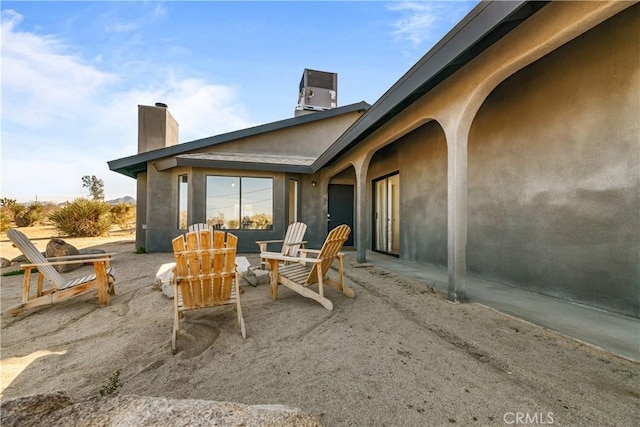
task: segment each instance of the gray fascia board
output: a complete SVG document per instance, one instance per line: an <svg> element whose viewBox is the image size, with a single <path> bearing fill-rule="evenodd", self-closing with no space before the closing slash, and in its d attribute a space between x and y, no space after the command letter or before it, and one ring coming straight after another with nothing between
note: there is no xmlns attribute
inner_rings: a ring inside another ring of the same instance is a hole
<svg viewBox="0 0 640 427"><path fill-rule="evenodd" d="M370 127L374 125L421 86L433 78L473 45L521 7L529 0L503 1L481 2L473 9L446 35L386 92L315 161L311 167L315 173L332 160Z"/></svg>
<svg viewBox="0 0 640 427"><path fill-rule="evenodd" d="M312 173L310 166L303 165L283 164L262 163L235 161L218 160L200 159L176 157L177 166L208 168L235 169L242 170L295 173L307 174Z"/></svg>
<svg viewBox="0 0 640 427"><path fill-rule="evenodd" d="M286 119L222 134L175 145L110 161L107 162L110 170L129 176L136 177L131 173L125 173L134 169L146 168L145 164L150 161L185 153L218 144L290 127L325 119L344 114L368 109L370 105L364 101L320 112L316 112L292 118Z"/></svg>

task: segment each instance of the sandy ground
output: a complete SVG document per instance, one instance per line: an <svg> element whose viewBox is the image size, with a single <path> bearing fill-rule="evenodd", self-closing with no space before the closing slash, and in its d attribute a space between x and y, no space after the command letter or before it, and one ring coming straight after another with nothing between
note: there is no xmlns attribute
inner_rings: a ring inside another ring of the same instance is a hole
<svg viewBox="0 0 640 427"><path fill-rule="evenodd" d="M94 293L14 318L2 316L1 341L1 387L2 398L64 390L78 397L95 396L116 370L121 370L122 394L232 401L250 404L283 404L300 408L318 417L325 426L408 426L549 424L567 426L634 426L640 414L639 365L476 304L452 304L438 291L368 264L346 263L347 282L357 295L352 300L331 289L326 292L335 305L332 313L314 302L281 287L277 301L269 299L269 286L245 287L242 302L248 337L242 340L232 306L189 313L182 322L179 354L171 355L172 301L152 285L159 265L172 261L172 253L135 254L132 235L120 235L96 239L65 239L77 247L98 247L116 253L112 264L116 271L116 293L108 307L100 308ZM1 277L1 310L20 302L22 276ZM3 241L0 256L11 258L18 253ZM91 271L89 266L68 274L72 277ZM48 239L34 241L44 249ZM257 257L253 254L247 257L257 266Z"/></svg>

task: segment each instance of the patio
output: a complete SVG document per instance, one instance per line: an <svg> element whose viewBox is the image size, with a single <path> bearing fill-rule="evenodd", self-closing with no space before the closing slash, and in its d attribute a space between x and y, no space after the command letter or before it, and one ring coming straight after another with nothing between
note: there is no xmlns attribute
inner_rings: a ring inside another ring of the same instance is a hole
<svg viewBox="0 0 640 427"><path fill-rule="evenodd" d="M99 308L94 297L82 297L20 317L2 319L2 398L65 390L76 396L95 396L114 371L121 370L121 394L240 402L248 404L282 404L299 408L319 418L323 425L442 425L452 423L502 426L512 413L551 414L557 425L627 425L635 418L639 409L638 364L475 303L451 305L437 288L377 266L375 253L367 264L356 264L349 256L346 269L348 283L355 291L356 299L347 299L334 290L326 291L335 308L329 312L314 302L282 288L276 301L270 300L268 286L246 287L242 302L248 337L242 340L232 308L186 315L179 354L172 356L169 344L172 314L171 300L152 285L158 266L171 261L172 253L135 254L133 242L104 244L103 249L115 253L116 295L108 307ZM20 299L21 277L13 276L2 280L2 308ZM248 254L253 266L259 263L257 254Z"/></svg>

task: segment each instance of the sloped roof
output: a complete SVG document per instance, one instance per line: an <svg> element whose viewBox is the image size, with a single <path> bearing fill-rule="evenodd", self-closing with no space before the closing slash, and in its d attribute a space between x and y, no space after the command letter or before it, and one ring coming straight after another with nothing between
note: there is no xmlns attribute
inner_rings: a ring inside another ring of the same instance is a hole
<svg viewBox="0 0 640 427"><path fill-rule="evenodd" d="M276 122L161 149L109 162L110 169L133 177L140 172L146 170L146 162L169 156L177 156L174 162L184 165L194 165L205 161L203 157L184 156L185 153L219 143L301 124L349 111L366 110L330 147L310 164L301 164L300 159L292 158L271 163L266 156L262 156L262 163L249 158L232 160L225 166L223 158L213 159L218 167L313 173L332 162L393 118L419 98L442 82L546 5L550 1L522 1L482 1L473 9L441 40L397 81L382 97L371 106L364 102L295 118Z"/></svg>
<svg viewBox="0 0 640 427"><path fill-rule="evenodd" d="M315 171L330 163L378 129L423 95L443 81L511 31L550 2L546 1L483 1L473 9L444 37L406 73L320 156L311 167Z"/></svg>
<svg viewBox="0 0 640 427"><path fill-rule="evenodd" d="M362 101L353 104L282 120L200 139L146 152L107 162L110 170L135 178L138 173L145 172L147 168L147 162L159 160L167 157L176 156L184 160L191 158L183 156L194 151L223 143L305 124L318 121L353 112L365 110L371 105ZM261 169L266 170L267 162ZM308 166L306 172L311 171ZM197 160L197 156L191 160ZM295 162L291 165L295 165L299 162ZM262 156L265 160L267 156ZM205 159L201 157L201 162ZM254 162L254 166L259 164Z"/></svg>
<svg viewBox="0 0 640 427"><path fill-rule="evenodd" d="M290 156L271 154L225 153L220 152L213 153L203 153L181 154L156 164L157 170L163 170L175 167L185 166L192 167L210 167L226 169L238 169L251 170L274 171L297 173L312 173L311 166L318 158L315 157Z"/></svg>

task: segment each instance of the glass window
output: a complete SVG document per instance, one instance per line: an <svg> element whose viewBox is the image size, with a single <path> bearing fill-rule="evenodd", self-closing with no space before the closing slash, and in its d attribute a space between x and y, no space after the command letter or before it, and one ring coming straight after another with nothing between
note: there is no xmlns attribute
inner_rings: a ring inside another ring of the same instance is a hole
<svg viewBox="0 0 640 427"><path fill-rule="evenodd" d="M273 178L261 178L214 176L208 176L206 184L206 213L207 223L217 228L228 229L271 229L273 224Z"/></svg>
<svg viewBox="0 0 640 427"><path fill-rule="evenodd" d="M187 229L188 213L188 179L187 175L179 175L178 178L178 229Z"/></svg>

